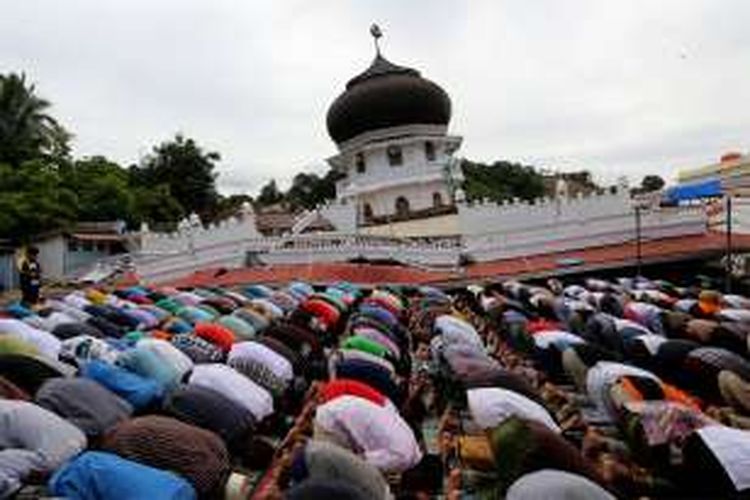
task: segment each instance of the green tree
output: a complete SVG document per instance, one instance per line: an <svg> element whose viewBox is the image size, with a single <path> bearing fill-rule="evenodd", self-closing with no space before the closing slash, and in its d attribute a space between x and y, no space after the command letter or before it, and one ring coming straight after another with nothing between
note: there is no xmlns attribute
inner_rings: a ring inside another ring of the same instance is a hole
<svg viewBox="0 0 750 500"><path fill-rule="evenodd" d="M76 220L77 198L74 192L62 186L60 178L60 172L56 165L38 159L24 163L15 168L9 164L0 164L0 238L6 238L18 242L22 242L35 235L46 231L68 227Z"/></svg>
<svg viewBox="0 0 750 500"><path fill-rule="evenodd" d="M58 159L67 157L70 151L69 146L70 135L48 112L51 105L48 101L36 95L35 85L27 83L25 75L11 74L0 75L0 162L7 163L16 168L26 161L42 158Z"/></svg>
<svg viewBox="0 0 750 500"><path fill-rule="evenodd" d="M495 201L500 201L515 198L530 200L544 196L544 177L532 167L504 161L497 161L490 165L464 160L461 164L465 179L463 188L467 197L470 201L482 199L489 199Z"/></svg>
<svg viewBox="0 0 750 500"><path fill-rule="evenodd" d="M284 195L278 188L275 180L273 179L261 188L261 190L256 200L259 206L269 206L280 202L284 200Z"/></svg>
<svg viewBox="0 0 750 500"><path fill-rule="evenodd" d="M220 157L218 153L205 151L192 139L177 134L174 139L162 143L154 148L152 153L143 159L140 165L131 167L131 184L140 187L150 187L160 185L167 185L170 193L186 213L195 212L205 220L210 219L216 208L219 198L215 183L216 176L215 169Z"/></svg>
<svg viewBox="0 0 750 500"><path fill-rule="evenodd" d="M128 171L103 156L96 156L77 160L61 168L62 186L76 193L78 200L77 219L87 221L103 221L122 220L129 221L133 219L133 195L128 184Z"/></svg>
<svg viewBox="0 0 750 500"><path fill-rule="evenodd" d="M640 192L645 193L650 192L657 191L663 188L665 184L663 178L658 175L646 175L642 179L640 187Z"/></svg>
<svg viewBox="0 0 750 500"><path fill-rule="evenodd" d="M335 184L338 175L332 170L329 170L325 176L321 177L314 173L301 173L296 175L293 180L292 184L285 197L293 209L312 209L328 200L335 198L336 193Z"/></svg>
<svg viewBox="0 0 750 500"><path fill-rule="evenodd" d="M163 184L151 187L132 187L133 206L129 221L132 226L137 226L142 222L146 222L152 227L165 230L172 230L176 228L177 221L186 215L185 211L179 203L171 194L169 185Z"/></svg>

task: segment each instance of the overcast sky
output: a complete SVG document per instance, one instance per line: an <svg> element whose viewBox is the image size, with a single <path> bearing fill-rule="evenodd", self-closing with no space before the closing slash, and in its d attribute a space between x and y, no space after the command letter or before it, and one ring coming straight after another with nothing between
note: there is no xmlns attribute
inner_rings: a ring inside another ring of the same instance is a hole
<svg viewBox="0 0 750 500"><path fill-rule="evenodd" d="M367 68L374 54L368 27L375 20L384 29L383 52L394 63L415 67L449 92L454 106L450 131L465 137L460 155L476 160L507 159L553 169L590 169L601 182L610 182L624 174L637 181L645 173L657 173L672 179L677 168L711 163L724 151L750 149L750 0L470 0L376 0L366 1L288 0L3 0L0 18L0 71L25 72L37 85L39 93L54 103L53 114L75 134L74 152L77 156L103 154L126 165L137 161L154 145L180 131L222 154L219 183L222 192L254 192L272 176L285 185L298 170L326 171L323 160L336 152L325 128L325 112L349 78Z"/></svg>

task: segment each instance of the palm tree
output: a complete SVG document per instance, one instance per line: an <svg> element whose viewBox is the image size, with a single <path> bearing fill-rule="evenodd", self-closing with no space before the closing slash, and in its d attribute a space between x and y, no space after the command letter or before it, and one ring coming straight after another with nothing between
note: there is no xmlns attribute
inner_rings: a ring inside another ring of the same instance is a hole
<svg viewBox="0 0 750 500"><path fill-rule="evenodd" d="M70 134L53 118L47 112L51 105L48 101L35 95L35 85L26 83L26 75L11 73L7 75L0 75L0 162L6 162L17 168L23 161L41 157L67 157Z"/></svg>

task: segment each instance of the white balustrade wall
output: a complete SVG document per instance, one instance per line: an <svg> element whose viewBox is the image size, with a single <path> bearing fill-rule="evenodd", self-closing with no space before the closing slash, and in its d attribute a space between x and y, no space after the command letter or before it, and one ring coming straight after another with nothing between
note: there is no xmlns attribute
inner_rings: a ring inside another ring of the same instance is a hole
<svg viewBox="0 0 750 500"><path fill-rule="evenodd" d="M746 197L732 197L732 215L731 222L733 234L750 234L750 198ZM709 226L713 230L721 232L726 232L727 226L726 227L727 219L726 200L723 199L715 201L707 206L707 211L709 215Z"/></svg>
<svg viewBox="0 0 750 500"><path fill-rule="evenodd" d="M255 239L246 239L242 241L234 241L203 245L191 251L168 254L149 255L140 253L135 255L135 266L138 274L146 283L162 282L180 278L200 270L216 268L239 268L245 266L248 248L267 251L273 246L273 242L262 237Z"/></svg>
<svg viewBox="0 0 750 500"><path fill-rule="evenodd" d="M539 200L533 204L519 202L503 205L488 203L473 205L459 204L459 216L463 232L464 251L476 261L488 261L618 244L634 240L636 236L635 212L630 199L625 193L610 193L562 200ZM641 213L641 236L644 240L705 233L707 229L706 211L701 207L647 207Z"/></svg>
<svg viewBox="0 0 750 500"><path fill-rule="evenodd" d="M355 234L354 230L315 234L298 234L264 239L257 231L252 213L206 228L184 221L174 234L158 234L145 230L140 233L141 247L133 256L138 274L147 282L164 282L204 269L245 267L250 254L258 262L270 265L346 262L354 259L391 260L417 266L457 268L461 255L466 255L475 261L489 261L623 243L636 239L635 216L631 200L625 192L561 200L542 200L533 204L519 202L502 205L491 203L473 204L459 203L458 210L462 239L414 240ZM707 229L707 216L703 206L685 207L652 207L643 210L641 220L642 236L644 240L704 233ZM321 214L339 227L354 228L352 206L332 204L321 208Z"/></svg>
<svg viewBox="0 0 750 500"><path fill-rule="evenodd" d="M493 202L459 204L459 217L463 234L469 236L502 231L509 232L525 228L553 225L563 222L587 221L595 217L618 215L631 212L631 201L628 193L619 189L615 194L606 194L557 199L547 198L538 199L532 204L522 201L507 202L498 204Z"/></svg>
<svg viewBox="0 0 750 500"><path fill-rule="evenodd" d="M333 201L317 208L323 218L327 219L334 227L336 231L348 233L355 233L357 228L357 212L355 206L351 203L343 204L338 201Z"/></svg>
<svg viewBox="0 0 750 500"><path fill-rule="evenodd" d="M344 262L355 259L380 260L393 260L409 264L428 266L457 266L461 250L459 242L452 240L443 240L431 242L420 242L375 236L347 234L319 234L282 238L278 238L271 248L265 249L266 253L262 256L263 262L271 264L296 264L330 262Z"/></svg>
<svg viewBox="0 0 750 500"><path fill-rule="evenodd" d="M263 237L257 230L254 214L249 206L245 206L239 215L205 227L201 225L198 218L194 216L180 222L178 230L170 233L151 232L147 226L142 227L137 237L140 241L140 247L132 253L137 272L146 282L164 281L187 275L197 270L215 267L240 267L245 264L246 248L249 241L263 241Z"/></svg>
<svg viewBox="0 0 750 500"><path fill-rule="evenodd" d="M262 236L257 229L254 215L249 211L244 211L239 215L205 227L201 225L199 220L194 216L180 223L177 231L167 233L151 232L147 226L142 227L139 235L140 239L140 253L146 255L165 255L196 251L206 247L244 241L248 239L261 238Z"/></svg>

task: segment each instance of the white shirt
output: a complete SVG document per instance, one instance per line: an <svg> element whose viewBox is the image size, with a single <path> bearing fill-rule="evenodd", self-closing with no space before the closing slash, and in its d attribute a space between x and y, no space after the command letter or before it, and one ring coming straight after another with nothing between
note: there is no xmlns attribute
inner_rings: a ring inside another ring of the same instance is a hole
<svg viewBox="0 0 750 500"><path fill-rule="evenodd" d="M20 319L23 322L31 327L47 331L49 331L49 328L46 328L46 324L44 320L41 316L35 314L33 315L27 316Z"/></svg>
<svg viewBox="0 0 750 500"><path fill-rule="evenodd" d="M579 312L584 311L589 311L594 312L594 307L587 301L589 300L588 295L583 299L573 299L563 298L563 304L571 311L575 311Z"/></svg>
<svg viewBox="0 0 750 500"><path fill-rule="evenodd" d="M277 377L285 381L290 381L294 377L292 364L285 358L276 352L264 345L253 341L236 342L232 346L227 359L228 363L232 360L238 358L249 358L267 367Z"/></svg>
<svg viewBox="0 0 750 500"><path fill-rule="evenodd" d="M82 295L76 292L69 294L62 299L67 304L78 309L82 309L86 306L92 303Z"/></svg>
<svg viewBox="0 0 750 500"><path fill-rule="evenodd" d="M638 330L646 334L652 334L652 332L647 328L639 323L628 319L624 319L610 316L613 320L615 325L615 329L619 332L626 328L631 329Z"/></svg>
<svg viewBox="0 0 750 500"><path fill-rule="evenodd" d="M57 325L72 323L77 323L76 319L67 314L62 312L55 311L45 317L39 316L32 316L24 318L24 322L36 328L51 332Z"/></svg>
<svg viewBox="0 0 750 500"><path fill-rule="evenodd" d="M560 429L550 414L544 407L532 400L511 390L493 387L472 389L467 391L468 406L473 419L481 428L486 429L493 428L513 416L538 422L546 426L553 431L559 433Z"/></svg>
<svg viewBox="0 0 750 500"><path fill-rule="evenodd" d="M722 296L722 302L730 308L741 309L750 309L750 300L740 295L727 294Z"/></svg>
<svg viewBox="0 0 750 500"><path fill-rule="evenodd" d="M499 299L493 296L488 296L482 295L480 298L480 304L482 308L485 312L488 312L499 305Z"/></svg>
<svg viewBox="0 0 750 500"><path fill-rule="evenodd" d="M456 343L470 343L479 346L483 346L482 340L472 325L463 320L451 315L439 315L434 322L434 329L439 332L445 344Z"/></svg>
<svg viewBox="0 0 750 500"><path fill-rule="evenodd" d="M196 365L189 379L189 384L205 387L219 392L236 403L250 411L258 422L273 412L273 398L269 392L229 366L218 363Z"/></svg>
<svg viewBox="0 0 750 500"><path fill-rule="evenodd" d="M630 310L640 318L642 318L645 320L649 320L657 317L662 312L661 308L655 305L649 303L641 302L631 302L626 305L626 310Z"/></svg>
<svg viewBox="0 0 750 500"><path fill-rule="evenodd" d="M37 347L38 351L42 354L57 361L61 346L61 341L56 337L50 333L33 327L19 320L0 318L0 333L8 334L21 339Z"/></svg>
<svg viewBox="0 0 750 500"><path fill-rule="evenodd" d="M187 305L194 306L198 305L203 299L201 296L191 292L184 291L179 293L175 296L176 300Z"/></svg>
<svg viewBox="0 0 750 500"><path fill-rule="evenodd" d="M588 370L586 384L588 395L596 404L601 409L607 409L608 392L612 385L622 376L636 376L649 378L657 382L661 383L660 379L652 373L634 366L615 362L605 361L599 361L592 368Z"/></svg>
<svg viewBox="0 0 750 500"><path fill-rule="evenodd" d="M505 497L506 500L547 500L553 498L557 499L606 500L616 500L616 498L601 486L582 476L564 471L552 469L543 469L525 474L515 481L508 490Z"/></svg>
<svg viewBox="0 0 750 500"><path fill-rule="evenodd" d="M698 303L698 301L694 299L679 299L674 305L674 309L678 311L685 312L689 312L692 307Z"/></svg>
<svg viewBox="0 0 750 500"><path fill-rule="evenodd" d="M57 469L66 461L86 448L87 440L82 431L72 424L53 413L33 403L14 400L0 400L0 497L5 498L19 488L28 474L34 471L51 472Z"/></svg>
<svg viewBox="0 0 750 500"><path fill-rule="evenodd" d="M44 305L48 306L57 311L63 312L69 316L74 318L80 322L86 322L91 316L91 315L71 305L61 301L57 300L47 300Z"/></svg>
<svg viewBox="0 0 750 500"><path fill-rule="evenodd" d="M486 352L484 348L480 348L472 344L456 344L458 343L445 346L442 350L443 357L448 361L449 361L455 358L467 358L488 360L492 360Z"/></svg>
<svg viewBox="0 0 750 500"><path fill-rule="evenodd" d="M737 490L742 490L750 487L750 431L732 428L721 425L703 427L696 431L721 464Z"/></svg>
<svg viewBox="0 0 750 500"><path fill-rule="evenodd" d="M347 442L354 452L363 452L365 460L382 471L393 472L402 472L416 465L421 460L422 455L412 430L392 406L381 406L363 398L352 396L341 396L316 408L315 424L325 431L340 437L342 442Z"/></svg>
<svg viewBox="0 0 750 500"><path fill-rule="evenodd" d="M716 315L718 319L723 320L738 322L750 323L750 310L745 309L733 308L728 308L719 310Z"/></svg>
<svg viewBox="0 0 750 500"><path fill-rule="evenodd" d="M568 285L563 290L563 295L570 298L579 299L589 293L583 286L579 285Z"/></svg>
<svg viewBox="0 0 750 500"><path fill-rule="evenodd" d="M549 330L547 331L542 331L538 332L533 335L534 342L536 346L542 349L546 349L552 344L559 346L566 347L573 344L580 344L586 342L579 336L569 332L560 330Z"/></svg>

